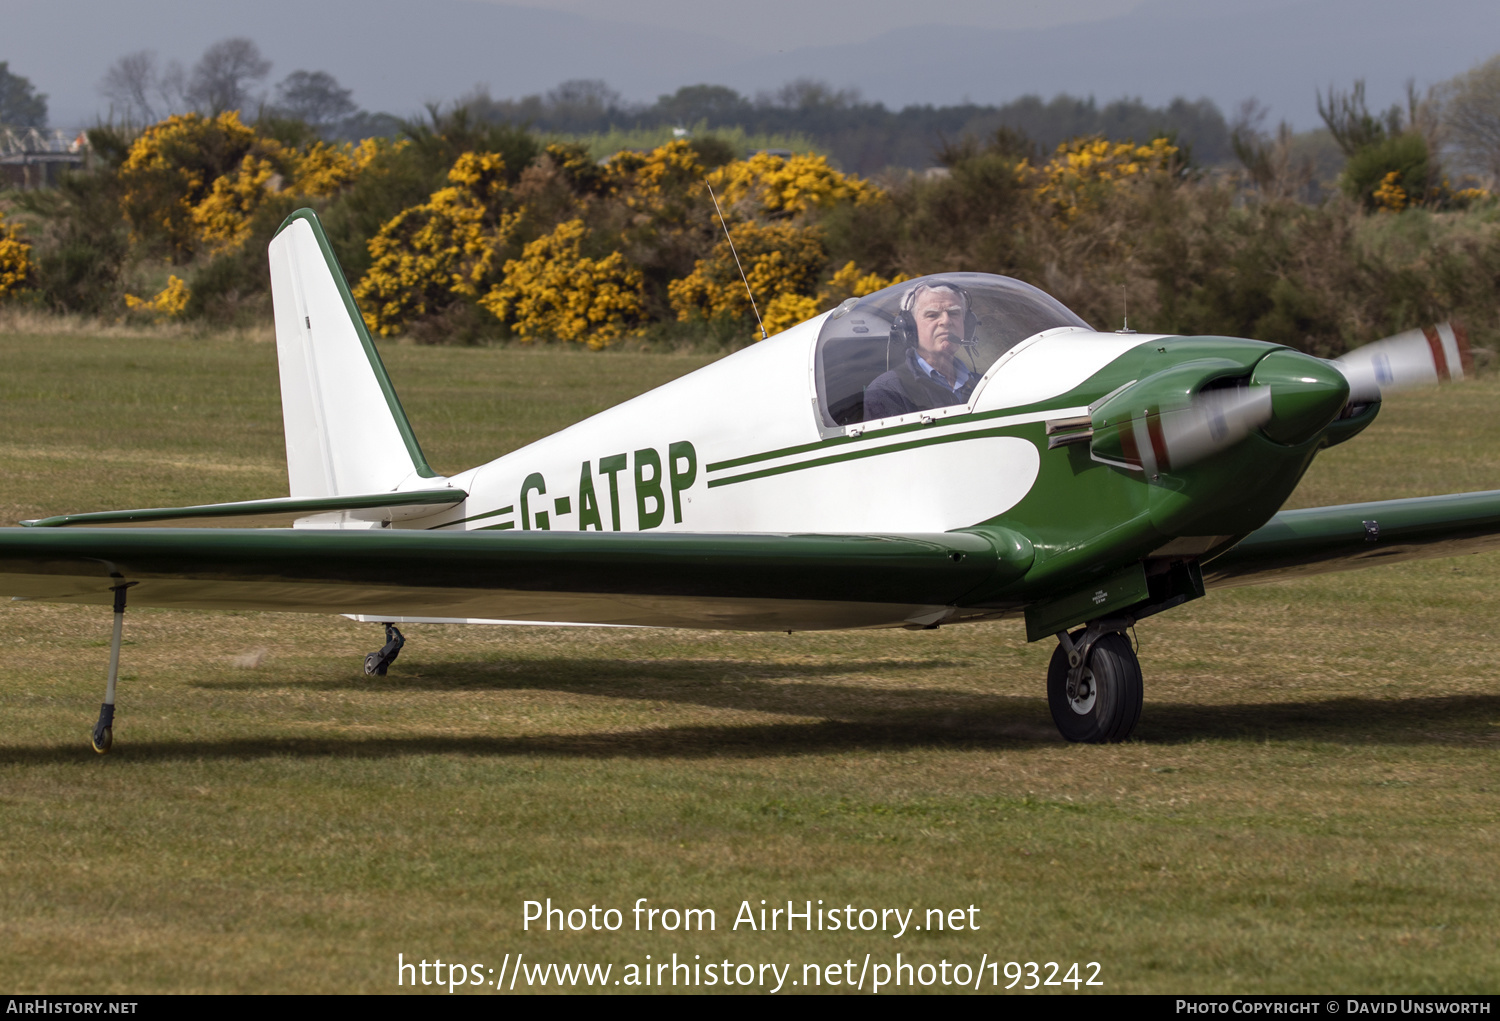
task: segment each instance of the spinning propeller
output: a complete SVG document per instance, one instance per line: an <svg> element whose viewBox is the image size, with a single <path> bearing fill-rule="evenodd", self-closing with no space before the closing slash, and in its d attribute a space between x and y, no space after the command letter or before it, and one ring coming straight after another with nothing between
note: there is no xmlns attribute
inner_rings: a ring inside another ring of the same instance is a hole
<svg viewBox="0 0 1500 1021"><path fill-rule="evenodd" d="M1454 321L1435 326L1407 331L1353 350L1332 361L1350 383L1350 404L1369 403L1380 400L1383 393L1418 386L1461 380L1474 374L1473 359L1467 336L1462 326Z"/></svg>
<svg viewBox="0 0 1500 1021"><path fill-rule="evenodd" d="M1247 380L1242 365L1214 357L1186 362L1120 388L1089 407L1089 416L1047 422L1049 447L1088 442L1093 459L1153 476L1191 465L1238 443L1257 430L1276 443L1294 446L1310 441L1349 409L1379 401L1383 393L1410 387L1460 380L1474 373L1471 350L1463 327L1452 322L1387 337L1329 361L1289 350L1275 350L1258 361Z"/></svg>

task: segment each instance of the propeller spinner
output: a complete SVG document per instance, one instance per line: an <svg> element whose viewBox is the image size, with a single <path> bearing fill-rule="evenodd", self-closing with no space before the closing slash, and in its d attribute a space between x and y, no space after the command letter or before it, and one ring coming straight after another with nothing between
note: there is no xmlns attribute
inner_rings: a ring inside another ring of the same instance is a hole
<svg viewBox="0 0 1500 1021"><path fill-rule="evenodd" d="M1243 367L1215 359L1188 361L1123 388L1091 408L1091 453L1094 459L1154 476L1191 465L1238 443L1258 429L1276 443L1294 447L1315 437L1336 418L1347 402L1349 389L1342 373L1327 362L1290 350L1274 350L1259 361L1246 379Z"/></svg>

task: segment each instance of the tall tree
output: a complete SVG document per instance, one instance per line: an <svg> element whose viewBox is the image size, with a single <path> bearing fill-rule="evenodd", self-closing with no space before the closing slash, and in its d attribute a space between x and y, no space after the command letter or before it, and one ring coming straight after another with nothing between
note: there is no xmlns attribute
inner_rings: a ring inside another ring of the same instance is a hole
<svg viewBox="0 0 1500 1021"><path fill-rule="evenodd" d="M184 77L181 65L174 61L161 68L155 51L144 50L122 56L108 69L98 85L99 92L110 101L112 111L130 123L149 124L183 110L185 103L183 96Z"/></svg>
<svg viewBox="0 0 1500 1021"><path fill-rule="evenodd" d="M354 114L358 108L351 98L351 90L341 87L335 78L327 72L295 71L276 86L277 97L276 106L279 113L299 119L320 130L325 130Z"/></svg>
<svg viewBox="0 0 1500 1021"><path fill-rule="evenodd" d="M201 111L213 115L232 110L242 110L255 100L250 90L266 78L271 68L271 62L262 56L256 44L248 38L235 37L212 44L192 70L185 92L186 99Z"/></svg>
<svg viewBox="0 0 1500 1021"><path fill-rule="evenodd" d="M0 126L26 128L45 128L47 119L46 95L36 93L28 78L9 72L8 62L0 61Z"/></svg>
<svg viewBox="0 0 1500 1021"><path fill-rule="evenodd" d="M1487 178L1491 185L1500 182L1500 54L1453 80L1450 98L1444 113L1444 125L1450 141L1463 168Z"/></svg>

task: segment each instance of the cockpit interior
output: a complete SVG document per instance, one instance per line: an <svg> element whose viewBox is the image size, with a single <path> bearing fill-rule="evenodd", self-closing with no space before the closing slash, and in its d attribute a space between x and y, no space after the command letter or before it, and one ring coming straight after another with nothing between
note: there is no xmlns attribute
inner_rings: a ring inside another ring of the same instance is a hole
<svg viewBox="0 0 1500 1021"><path fill-rule="evenodd" d="M1004 353L1037 333L1059 327L1090 329L1088 324L1047 293L1013 278L977 273L946 273L909 280L843 304L826 319L818 337L815 358L818 405L824 428L837 428L931 409L968 404L976 384Z"/></svg>

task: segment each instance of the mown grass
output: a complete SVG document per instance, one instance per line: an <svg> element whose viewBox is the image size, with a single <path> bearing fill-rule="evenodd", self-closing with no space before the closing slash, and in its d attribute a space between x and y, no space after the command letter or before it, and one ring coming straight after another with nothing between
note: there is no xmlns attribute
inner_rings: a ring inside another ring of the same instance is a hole
<svg viewBox="0 0 1500 1021"><path fill-rule="evenodd" d="M0 618L0 983L16 991L396 991L396 957L499 965L503 957L621 964L666 958L795 963L874 962L1100 961L1105 991L1496 991L1500 905L1500 670L1496 666L1498 560L1486 554L1211 594L1138 628L1148 696L1137 742L1113 747L1071 747L1057 738L1042 695L1048 646L1026 644L1018 623L907 632L771 635L587 629L410 627L403 658L385 679L359 672L379 630L335 617L146 611L129 614L115 754L97 758L85 743L103 688L109 613L97 608L14 604ZM75 510L273 495L286 492L272 345L218 339L13 335L0 338L0 512L9 519ZM392 347L383 352L431 461L446 472L481 461L702 363L702 356ZM1485 382L1393 400L1367 435L1323 455L1292 503L1301 505L1500 487L1500 383ZM979 932L769 933L730 929L741 900L884 908L981 907ZM718 912L714 933L647 933L618 933L521 931L523 900L548 898L565 907L710 907Z"/></svg>

